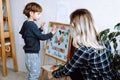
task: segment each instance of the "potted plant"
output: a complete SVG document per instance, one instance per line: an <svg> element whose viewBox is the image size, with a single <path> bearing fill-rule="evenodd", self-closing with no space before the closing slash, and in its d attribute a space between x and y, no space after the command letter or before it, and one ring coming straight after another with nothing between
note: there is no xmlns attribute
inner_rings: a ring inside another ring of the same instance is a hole
<svg viewBox="0 0 120 80"><path fill-rule="evenodd" d="M112 62L112 67L117 70L120 70L120 55L119 51L117 47L118 47L118 42L120 42L119 38L120 40L120 23L119 23L114 26L114 30L112 32L109 28L104 30L99 33L98 38L98 39L103 40L109 40L111 44L112 49L113 47L113 53L112 51L111 57L113 61Z"/></svg>

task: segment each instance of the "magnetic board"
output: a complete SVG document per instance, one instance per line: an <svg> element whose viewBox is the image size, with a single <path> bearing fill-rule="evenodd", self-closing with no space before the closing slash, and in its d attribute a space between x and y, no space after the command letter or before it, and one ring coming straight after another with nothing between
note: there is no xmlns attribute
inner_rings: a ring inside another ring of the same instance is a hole
<svg viewBox="0 0 120 80"><path fill-rule="evenodd" d="M49 33L52 29L52 27L54 24L57 28L57 30L55 34L51 39L47 40L45 52L45 54L50 55L50 56L55 58L66 62L68 58L70 53L71 43L70 31L71 25L70 24L66 24L57 22L49 22L49 31L48 31Z"/></svg>

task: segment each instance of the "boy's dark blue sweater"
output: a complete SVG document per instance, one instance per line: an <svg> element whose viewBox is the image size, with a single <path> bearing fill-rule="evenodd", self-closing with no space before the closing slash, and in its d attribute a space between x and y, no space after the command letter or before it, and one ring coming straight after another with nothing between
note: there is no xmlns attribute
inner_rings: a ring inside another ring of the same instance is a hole
<svg viewBox="0 0 120 80"><path fill-rule="evenodd" d="M40 40L46 40L50 38L52 38L53 34L51 32L47 34L42 34L42 31L44 31L39 28L38 27L33 21L28 21L26 20L23 24L23 25L19 33L21 34L23 39L24 39L25 44L23 48L26 54L27 53L38 53L40 49Z"/></svg>

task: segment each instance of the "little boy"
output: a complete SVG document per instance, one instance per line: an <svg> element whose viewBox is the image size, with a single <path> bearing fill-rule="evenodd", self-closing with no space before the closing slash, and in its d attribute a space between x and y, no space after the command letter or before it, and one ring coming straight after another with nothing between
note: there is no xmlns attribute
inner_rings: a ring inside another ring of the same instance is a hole
<svg viewBox="0 0 120 80"><path fill-rule="evenodd" d="M27 70L27 75L26 80L38 80L40 73L40 58L39 54L40 46L40 40L46 40L52 38L56 31L56 27L54 25L52 32L46 34L42 34L44 23L40 26L40 28L38 28L38 27L35 23L35 21L39 20L42 10L42 7L38 4L34 2L30 2L32 3L28 3L25 7L23 11L23 15L24 14L26 15L28 19L25 21L24 22L22 27L19 33L21 34L25 44L23 48L25 52L25 63Z"/></svg>

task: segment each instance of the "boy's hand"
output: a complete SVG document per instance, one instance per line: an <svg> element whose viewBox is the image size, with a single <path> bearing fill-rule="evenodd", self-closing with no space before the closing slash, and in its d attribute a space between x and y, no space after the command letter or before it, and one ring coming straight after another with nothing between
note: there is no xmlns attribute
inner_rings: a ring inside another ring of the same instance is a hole
<svg viewBox="0 0 120 80"><path fill-rule="evenodd" d="M43 28L46 23L44 21L40 26L41 29L43 29Z"/></svg>
<svg viewBox="0 0 120 80"><path fill-rule="evenodd" d="M52 32L54 34L55 34L57 30L56 25L53 25Z"/></svg>
<svg viewBox="0 0 120 80"><path fill-rule="evenodd" d="M53 77L51 72L48 72L48 76L49 80L52 80Z"/></svg>

